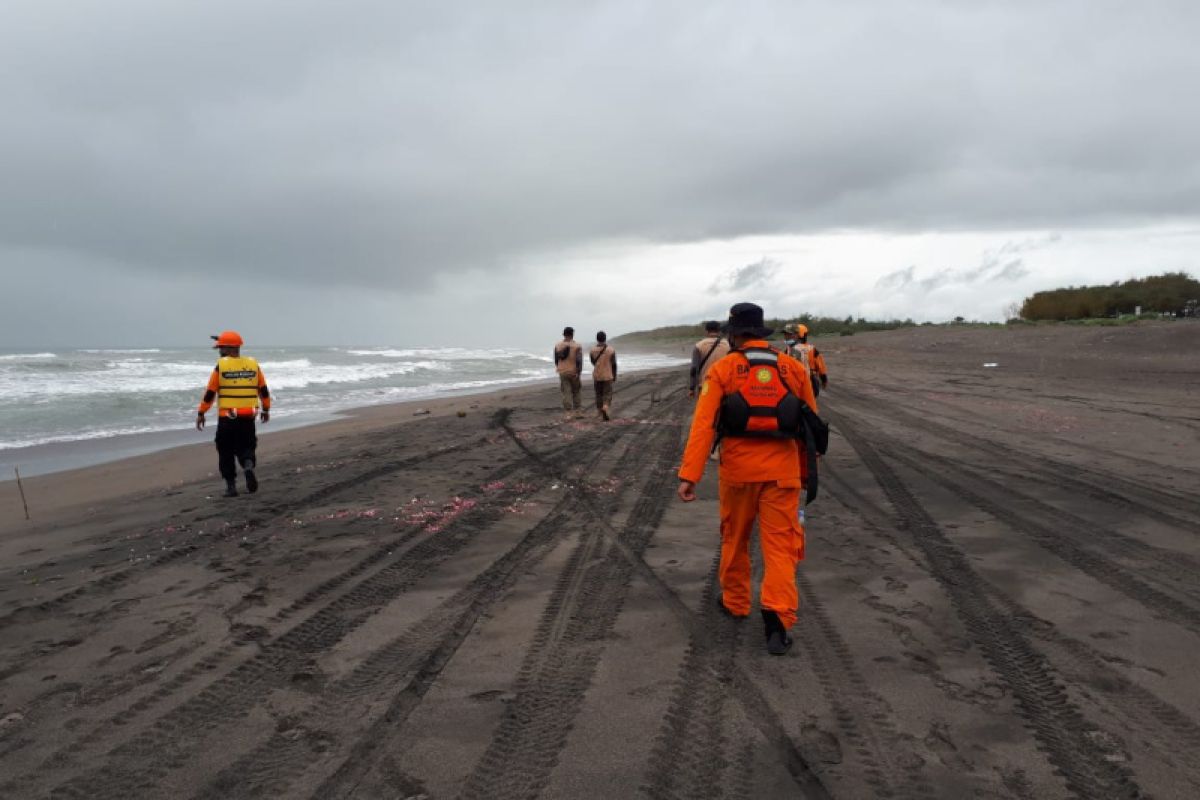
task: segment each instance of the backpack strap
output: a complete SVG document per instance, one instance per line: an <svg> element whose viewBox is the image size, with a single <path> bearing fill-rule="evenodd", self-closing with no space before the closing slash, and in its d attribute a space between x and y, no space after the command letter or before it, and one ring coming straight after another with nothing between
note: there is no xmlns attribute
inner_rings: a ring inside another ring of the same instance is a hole
<svg viewBox="0 0 1200 800"><path fill-rule="evenodd" d="M713 343L705 354L697 368L697 372L699 372L720 343L723 338L719 336L714 339Z"/></svg>

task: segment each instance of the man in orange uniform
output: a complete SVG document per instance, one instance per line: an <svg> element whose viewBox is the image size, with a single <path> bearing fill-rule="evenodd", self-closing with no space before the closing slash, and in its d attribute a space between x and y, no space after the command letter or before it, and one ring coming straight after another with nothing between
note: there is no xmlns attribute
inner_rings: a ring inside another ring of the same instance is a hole
<svg viewBox="0 0 1200 800"><path fill-rule="evenodd" d="M784 326L784 336L785 352L802 362L808 370L812 380L820 382L813 384L814 394L819 396L820 390L826 387L828 381L826 364L823 356L815 346L808 343L809 330L805 324L788 324Z"/></svg>
<svg viewBox="0 0 1200 800"><path fill-rule="evenodd" d="M813 376L817 378L822 389L826 388L828 383L827 370L824 358L820 351L815 346L808 343L809 330L805 324L798 324L797 329L800 346L810 349L811 354L810 371Z"/></svg>
<svg viewBox="0 0 1200 800"><path fill-rule="evenodd" d="M256 463L256 444L255 419L257 408L261 404L261 422L268 423L270 416L271 398L261 369L255 359L239 355L244 339L235 331L225 331L211 338L217 341L213 349L219 349L220 358L210 377L204 396L199 405L196 421L196 430L204 430L206 413L217 400L220 415L215 440L219 456L219 470L227 485L224 497L237 497L236 478L236 462L240 463L243 469L247 490L252 493L256 492L259 484L255 473Z"/></svg>
<svg viewBox="0 0 1200 800"><path fill-rule="evenodd" d="M804 553L804 530L798 518L805 469L804 446L798 439L770 433L771 424L784 431L784 407L790 402L794 418L795 397L814 412L818 411L808 372L796 359L770 348L765 340L773 331L763 325L763 310L753 303L740 303L732 307L727 325L733 351L712 366L700 391L679 475L678 496L687 503L696 499L695 485L701 478L720 423L722 440L719 474L721 549L719 580L722 591L719 601L722 611L737 618L749 616L751 608L751 568L749 538L756 518L759 524L764 567L760 601L769 653L784 655L792 643L788 631L795 622L799 599L794 572ZM768 419L765 406L749 406L736 414L736 402L755 393L771 392L782 398ZM742 430L738 432L735 417L741 417Z"/></svg>

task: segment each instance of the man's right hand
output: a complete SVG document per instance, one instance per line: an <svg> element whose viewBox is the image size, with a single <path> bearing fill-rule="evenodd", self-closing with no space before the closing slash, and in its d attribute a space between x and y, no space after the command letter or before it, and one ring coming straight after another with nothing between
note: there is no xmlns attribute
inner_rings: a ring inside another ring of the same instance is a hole
<svg viewBox="0 0 1200 800"><path fill-rule="evenodd" d="M697 499L695 492L695 483L687 480L681 480L677 492L679 499L685 502L690 502Z"/></svg>
<svg viewBox="0 0 1200 800"><path fill-rule="evenodd" d="M205 417L203 413L198 413L196 419L196 429L201 432L205 426Z"/></svg>

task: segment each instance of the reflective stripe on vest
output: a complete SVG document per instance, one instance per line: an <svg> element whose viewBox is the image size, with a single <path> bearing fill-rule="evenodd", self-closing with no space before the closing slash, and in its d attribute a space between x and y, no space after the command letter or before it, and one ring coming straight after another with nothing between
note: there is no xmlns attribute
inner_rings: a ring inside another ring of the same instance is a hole
<svg viewBox="0 0 1200 800"><path fill-rule="evenodd" d="M259 403L259 391L258 387L259 367L254 358L240 357L223 357L218 361L217 368L219 378L218 399L219 410L238 409L255 409Z"/></svg>
<svg viewBox="0 0 1200 800"><path fill-rule="evenodd" d="M812 367L811 360L811 353L814 347L813 345L801 343L794 347L794 354L803 365L811 371Z"/></svg>

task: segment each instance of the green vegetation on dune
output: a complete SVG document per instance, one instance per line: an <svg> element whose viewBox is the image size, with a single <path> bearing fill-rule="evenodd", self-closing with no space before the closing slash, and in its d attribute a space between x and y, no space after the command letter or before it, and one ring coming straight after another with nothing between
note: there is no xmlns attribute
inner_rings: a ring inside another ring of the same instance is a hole
<svg viewBox="0 0 1200 800"><path fill-rule="evenodd" d="M1020 309L1021 319L1034 321L1047 320L1067 321L1094 318L1112 318L1124 314L1133 314L1139 306L1143 313L1185 315L1195 315L1197 302L1200 298L1200 282L1184 272L1161 275L1098 286L1070 287L1038 292L1026 299Z"/></svg>
<svg viewBox="0 0 1200 800"><path fill-rule="evenodd" d="M843 319L819 317L806 313L787 318L768 319L764 323L775 330L777 336L781 337L783 326L790 322L798 322L807 325L811 336L817 337L831 335L845 336L860 332L913 327L917 325L912 319L900 320L873 321L862 318L847 317ZM625 346L649 348L670 345L692 344L703 335L703 321L691 324L667 326L624 334L609 340Z"/></svg>
<svg viewBox="0 0 1200 800"><path fill-rule="evenodd" d="M1024 300L1017 318L1009 319L1007 325L1062 322L1089 325L1120 325L1163 316L1200 317L1200 282L1186 273L1178 272L1114 283L1110 285L1071 287L1037 292ZM801 313L791 317L767 319L765 324L775 330L775 338L781 338L784 325L793 322L805 323L812 337L852 335L856 333L938 325L977 327L1001 327L1006 323L970 321L960 316L943 323L915 322L911 319L873 320L852 317L838 318ZM610 338L614 344L635 349L685 351L703 335L703 320L691 324L664 326L648 330L629 332ZM1141 317L1134 315L1140 306Z"/></svg>

